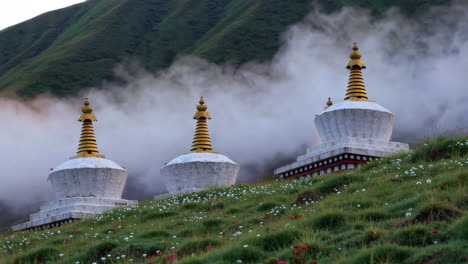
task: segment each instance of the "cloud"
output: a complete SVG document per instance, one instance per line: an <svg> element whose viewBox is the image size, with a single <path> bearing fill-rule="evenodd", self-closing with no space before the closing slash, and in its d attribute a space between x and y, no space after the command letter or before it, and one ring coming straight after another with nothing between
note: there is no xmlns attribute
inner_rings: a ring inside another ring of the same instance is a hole
<svg viewBox="0 0 468 264"><path fill-rule="evenodd" d="M195 126L192 119L199 96L204 96L213 119L208 121L214 149L241 164L239 182L255 181L271 175L274 168L283 165L298 154L305 152L305 146L318 144L319 139L313 123L314 116L322 111L328 96L336 102L343 101L348 77L346 66L353 41L357 41L368 68L363 72L369 97L395 113L397 120L394 130L394 138L403 141L417 142L439 130L467 129L468 96L465 77L468 67L468 29L467 4L458 3L448 7L435 8L425 16L409 19L392 10L383 20L373 21L365 10L346 9L337 14L327 15L313 12L302 22L291 27L283 36L284 45L270 63L253 62L237 67L230 65L216 65L195 57L183 57L164 72L154 75L139 67L137 62L128 61L116 68L116 74L125 84L106 83L97 88L91 88L77 98L62 99L46 96L26 101L11 99L0 99L3 128L0 132L3 141L0 159L4 161L0 194L0 200L20 205L34 202L45 202L52 197L47 177L49 170L74 155L78 144L80 125L77 121L83 97L89 97L98 121L95 125L100 152L129 170L127 197L139 197L134 193L144 192L143 199L165 190L159 178L159 168L177 156L189 152Z"/></svg>

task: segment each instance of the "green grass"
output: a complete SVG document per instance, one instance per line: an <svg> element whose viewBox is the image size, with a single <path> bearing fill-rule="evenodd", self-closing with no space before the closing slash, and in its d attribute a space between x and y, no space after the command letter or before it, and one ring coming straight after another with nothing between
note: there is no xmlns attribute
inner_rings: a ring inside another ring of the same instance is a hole
<svg viewBox="0 0 468 264"><path fill-rule="evenodd" d="M196 194L179 195L159 200L143 202L137 206L117 209L87 220L44 231L11 233L0 237L0 264L50 263L68 264L89 263L169 263L170 258L175 258L173 263L195 264L200 263L275 263L282 261L289 263L380 263L401 263L405 264L428 263L468 263L468 208L466 200L468 193L466 182L468 178L468 138L456 139L442 139L424 144L411 153L394 156L371 163L359 170L296 180L276 180L269 183L210 189ZM312 199L296 203L297 198L310 193L314 194Z"/></svg>
<svg viewBox="0 0 468 264"><path fill-rule="evenodd" d="M298 22L314 9L318 8L329 13L338 11L347 6L368 8L377 19L390 7L397 7L410 17L414 17L425 12L430 6L448 4L451 0L300 0L108 0L89 0L83 3L47 13L25 22L0 31L0 95L30 97L45 93L51 93L58 96L70 96L78 94L82 89L99 85L102 81L114 79L113 70L118 64L129 58L137 59L149 72L157 72L166 68L179 56L188 55L195 55L216 63L228 62L235 65L250 61L269 61L281 46L281 34L290 26Z"/></svg>

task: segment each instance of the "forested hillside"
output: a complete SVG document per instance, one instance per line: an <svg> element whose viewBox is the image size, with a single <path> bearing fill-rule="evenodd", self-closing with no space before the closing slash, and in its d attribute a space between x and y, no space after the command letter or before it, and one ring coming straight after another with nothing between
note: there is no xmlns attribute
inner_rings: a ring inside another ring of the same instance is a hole
<svg viewBox="0 0 468 264"><path fill-rule="evenodd" d="M390 7L395 6L401 9L406 15L417 16L433 5L448 4L450 0L269 0L89 0L83 3L47 13L25 22L0 31L0 90L2 95L29 97L48 92L61 96L75 95L80 89L100 84L102 80L112 79L114 66L128 58L137 59L149 72L156 72L169 66L177 56L191 54L202 57L216 63L227 62L238 64L251 60L263 61L271 59L280 46L280 35L290 25L296 23L315 8L319 8L324 12L335 12L346 6L355 6L371 9L376 18Z"/></svg>

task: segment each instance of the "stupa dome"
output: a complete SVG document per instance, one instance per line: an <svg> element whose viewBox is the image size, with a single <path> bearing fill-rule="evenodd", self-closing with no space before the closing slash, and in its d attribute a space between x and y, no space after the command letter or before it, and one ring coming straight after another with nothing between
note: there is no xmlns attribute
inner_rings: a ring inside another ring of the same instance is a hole
<svg viewBox="0 0 468 264"><path fill-rule="evenodd" d="M368 101L345 101L333 105L327 108L315 118L315 124L323 143L327 142L339 140L346 137L352 137L374 139L389 141L392 135L393 126L395 118L391 112L382 106L374 102Z"/></svg>

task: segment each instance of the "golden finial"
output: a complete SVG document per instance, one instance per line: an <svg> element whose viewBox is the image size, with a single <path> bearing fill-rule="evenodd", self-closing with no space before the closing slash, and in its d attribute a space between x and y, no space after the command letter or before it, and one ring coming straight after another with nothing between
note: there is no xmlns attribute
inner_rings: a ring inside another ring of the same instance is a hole
<svg viewBox="0 0 468 264"><path fill-rule="evenodd" d="M105 156L99 154L98 148L94 131L93 125L93 121L97 121L95 116L92 112L93 108L89 106L90 104L88 98L85 98L84 105L81 110L82 110L82 114L80 116L78 120L83 123L81 133L77 155L71 158L73 159L78 158L92 157L101 158L105 158Z"/></svg>
<svg viewBox="0 0 468 264"><path fill-rule="evenodd" d="M206 111L208 107L205 103L203 97L201 97L199 103L196 107L197 111L193 118L197 120L196 128L191 149L191 152L209 152L213 153L212 148L211 141L208 128L207 119L211 119L210 113Z"/></svg>
<svg viewBox="0 0 468 264"><path fill-rule="evenodd" d="M333 103L330 97L329 97L327 102L326 103L327 106L323 109L326 109L331 106L333 105Z"/></svg>
<svg viewBox="0 0 468 264"><path fill-rule="evenodd" d="M357 43L354 43L353 50L349 56L351 60L348 63L346 68L350 70L350 74L345 100L358 101L369 101L367 95L363 77L361 70L366 68L365 63L362 59L361 61L362 54L359 50Z"/></svg>

